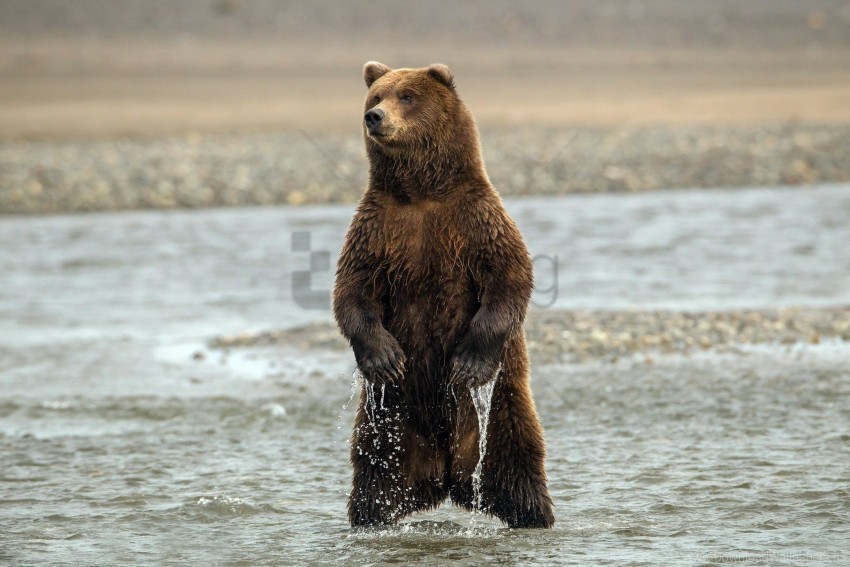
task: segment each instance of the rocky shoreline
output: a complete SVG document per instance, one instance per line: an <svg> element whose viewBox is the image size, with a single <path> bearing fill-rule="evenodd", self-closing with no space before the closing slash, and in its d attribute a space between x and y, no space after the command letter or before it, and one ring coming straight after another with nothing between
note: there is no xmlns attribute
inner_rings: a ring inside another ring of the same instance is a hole
<svg viewBox="0 0 850 567"><path fill-rule="evenodd" d="M287 204L356 203L368 179L362 141L356 136L343 137L291 131L278 133L237 135L201 135L143 140L73 141L0 141L0 214L33 214L148 209ZM850 181L850 160L846 159L850 140L850 125L789 124L769 125L671 125L611 128L599 127L558 128L482 129L482 141L490 177L503 196L647 191L656 189L796 185Z"/></svg>
<svg viewBox="0 0 850 567"><path fill-rule="evenodd" d="M792 345L801 343L816 344L823 340L850 341L850 307L832 308L798 308L717 312L638 311L586 311L534 310L529 313L525 326L529 349L533 362L540 364L567 362L615 361L621 358L639 355L651 358L655 354L683 354L706 349L725 349L758 344ZM281 345L302 350L343 350L349 348L332 322L320 322L296 328L218 337L210 341L210 348L222 350L238 348Z"/></svg>

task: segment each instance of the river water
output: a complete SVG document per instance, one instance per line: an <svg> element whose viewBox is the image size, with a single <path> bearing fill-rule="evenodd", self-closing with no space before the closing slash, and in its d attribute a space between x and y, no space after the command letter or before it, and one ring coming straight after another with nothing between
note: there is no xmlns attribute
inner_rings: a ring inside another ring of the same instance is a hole
<svg viewBox="0 0 850 567"><path fill-rule="evenodd" d="M284 346L220 352L205 347L211 337L327 319L331 270L351 207L271 208L0 218L0 564L195 565L432 563L683 565L742 563L758 565L847 564L850 560L850 350L845 343L825 341L818 345L771 345L606 363L535 367L534 393L547 436L550 485L556 512L556 528L546 531L509 530L485 518L445 507L385 530L350 530L346 524L347 438L353 415L352 356L333 352L303 352ZM536 257L538 307L715 309L850 304L850 186L826 186L807 189L724 190L525 199L507 202Z"/></svg>

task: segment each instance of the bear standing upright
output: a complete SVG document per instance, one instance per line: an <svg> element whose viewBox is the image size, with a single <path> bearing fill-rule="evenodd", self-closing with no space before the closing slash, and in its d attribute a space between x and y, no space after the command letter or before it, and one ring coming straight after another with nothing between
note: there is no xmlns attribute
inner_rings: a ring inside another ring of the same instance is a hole
<svg viewBox="0 0 850 567"><path fill-rule="evenodd" d="M477 506L513 527L552 527L554 519L546 483L544 439L530 391L529 365L523 324L533 286L531 258L520 234L486 175L475 123L456 91L452 74L446 65L435 64L423 69L393 69L373 61L363 67L368 88L363 125L370 170L369 185L351 222L337 266L333 312L343 335L349 340L365 382L355 419L351 451L354 479L347 512L352 525L391 524L408 514L438 506L448 495L456 505L471 509ZM469 388L495 380L482 473L480 501L474 502L472 476L479 457L478 423Z"/></svg>

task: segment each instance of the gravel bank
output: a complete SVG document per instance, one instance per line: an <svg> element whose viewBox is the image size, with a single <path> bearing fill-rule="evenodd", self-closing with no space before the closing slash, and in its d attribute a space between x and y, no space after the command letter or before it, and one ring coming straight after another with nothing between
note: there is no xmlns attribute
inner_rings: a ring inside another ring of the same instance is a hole
<svg viewBox="0 0 850 567"><path fill-rule="evenodd" d="M672 353L687 353L698 349L727 348L748 344L774 344L817 343L824 339L850 340L850 307L823 309L782 309L778 310L692 313L663 311L531 311L526 322L526 332L531 357L535 363L580 362L595 360L613 360L637 354ZM209 345L217 349L277 345L284 345L302 350L315 349L347 349L348 345L331 322L323 322L288 330L276 330L259 333L217 337Z"/></svg>
<svg viewBox="0 0 850 567"><path fill-rule="evenodd" d="M137 209L321 203L355 203L368 179L362 141L357 137L320 136L301 131L271 134L190 136L164 139L72 142L38 141L0 142L0 214L32 214ZM654 127L486 130L481 134L489 175L504 196L604 192L648 191L658 189L812 184L850 181L850 160L846 159L850 141L850 125L783 124L768 126L658 126Z"/></svg>

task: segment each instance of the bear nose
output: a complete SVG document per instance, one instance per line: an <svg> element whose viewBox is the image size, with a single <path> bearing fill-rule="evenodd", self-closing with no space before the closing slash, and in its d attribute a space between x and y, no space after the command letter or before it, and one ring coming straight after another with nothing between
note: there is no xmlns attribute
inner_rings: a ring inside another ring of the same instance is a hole
<svg viewBox="0 0 850 567"><path fill-rule="evenodd" d="M373 130L379 126L385 116L385 112L380 109L372 109L367 112L366 113L364 118L366 126L371 130Z"/></svg>

